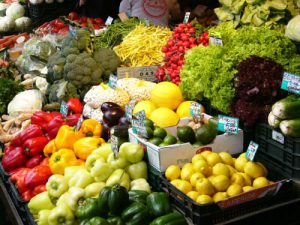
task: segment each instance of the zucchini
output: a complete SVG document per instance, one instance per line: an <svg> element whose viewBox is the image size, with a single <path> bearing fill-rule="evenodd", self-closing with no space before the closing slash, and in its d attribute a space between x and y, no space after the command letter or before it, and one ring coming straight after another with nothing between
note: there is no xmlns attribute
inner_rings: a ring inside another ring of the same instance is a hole
<svg viewBox="0 0 300 225"><path fill-rule="evenodd" d="M280 127L281 131L285 136L296 137L300 137L300 118L296 119L290 120L285 120L280 123Z"/></svg>
<svg viewBox="0 0 300 225"><path fill-rule="evenodd" d="M278 128L279 128L280 123L281 121L278 117L274 116L274 115L271 111L268 116L268 122L271 127L275 129Z"/></svg>
<svg viewBox="0 0 300 225"><path fill-rule="evenodd" d="M290 119L298 118L300 114L300 98L294 95L291 95L275 103L272 107L272 111L273 115L283 120Z"/></svg>

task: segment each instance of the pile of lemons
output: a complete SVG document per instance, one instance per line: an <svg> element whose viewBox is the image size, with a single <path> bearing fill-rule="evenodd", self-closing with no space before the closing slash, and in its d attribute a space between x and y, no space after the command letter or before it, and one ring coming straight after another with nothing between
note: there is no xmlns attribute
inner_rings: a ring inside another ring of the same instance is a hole
<svg viewBox="0 0 300 225"><path fill-rule="evenodd" d="M263 187L272 183L274 183L266 178L268 171L261 163L249 161L246 157L246 153L242 153L238 158L233 158L228 152L222 152L218 153L209 151L206 151L199 154L197 154L192 158L192 162L186 164L181 168L177 165L170 165L167 169L165 173L166 178L170 181L171 184L195 201L200 204L206 204L212 202L217 202L233 196L235 196L253 189Z"/></svg>

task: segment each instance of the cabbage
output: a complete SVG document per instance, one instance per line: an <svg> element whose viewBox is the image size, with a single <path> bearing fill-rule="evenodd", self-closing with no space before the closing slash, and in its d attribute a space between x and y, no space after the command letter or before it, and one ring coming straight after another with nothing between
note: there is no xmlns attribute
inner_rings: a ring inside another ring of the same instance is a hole
<svg viewBox="0 0 300 225"><path fill-rule="evenodd" d="M4 17L0 17L0 33L3 32L7 32L12 31L15 27L15 21L11 18L6 16Z"/></svg>
<svg viewBox="0 0 300 225"><path fill-rule="evenodd" d="M299 42L300 42L300 15L298 15L296 16L290 20L287 26L286 30L285 35L292 40Z"/></svg>
<svg viewBox="0 0 300 225"><path fill-rule="evenodd" d="M37 38L33 38L26 42L26 43L23 48L23 50L22 54L25 55L31 56L35 56L40 59L47 61L49 57L57 51L55 49L50 42L46 41Z"/></svg>
<svg viewBox="0 0 300 225"><path fill-rule="evenodd" d="M13 19L14 20L18 19L19 18L24 16L25 12L25 10L23 6L18 3L14 3L12 4L7 8L6 12L6 16L7 16Z"/></svg>
<svg viewBox="0 0 300 225"><path fill-rule="evenodd" d="M15 20L16 28L17 31L22 31L20 32L28 30L31 26L32 21L31 20L30 18L26 17L23 17L19 18Z"/></svg>

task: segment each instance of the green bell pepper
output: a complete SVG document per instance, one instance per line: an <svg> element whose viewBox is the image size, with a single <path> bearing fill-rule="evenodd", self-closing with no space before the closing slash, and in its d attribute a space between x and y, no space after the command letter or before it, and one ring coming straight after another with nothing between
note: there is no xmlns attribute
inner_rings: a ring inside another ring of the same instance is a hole
<svg viewBox="0 0 300 225"><path fill-rule="evenodd" d="M106 220L112 225L124 225L123 221L122 221L121 217L110 217Z"/></svg>
<svg viewBox="0 0 300 225"><path fill-rule="evenodd" d="M108 158L107 161L107 163L109 163L113 170L119 169L123 169L129 165L130 164L125 158L119 157L115 157L115 154L113 153L111 153Z"/></svg>
<svg viewBox="0 0 300 225"><path fill-rule="evenodd" d="M56 203L56 206L63 204L67 204L68 205L67 203L69 198L70 198L70 196L69 192L66 192L60 196Z"/></svg>
<svg viewBox="0 0 300 225"><path fill-rule="evenodd" d="M43 210L39 211L38 216L37 224L40 225L48 225L48 220L51 210L45 209L47 210Z"/></svg>
<svg viewBox="0 0 300 225"><path fill-rule="evenodd" d="M99 195L101 191L105 186L106 184L103 182L98 182L90 184L85 188L85 198L98 198Z"/></svg>
<svg viewBox="0 0 300 225"><path fill-rule="evenodd" d="M41 210L47 209L51 210L51 209L55 208L55 207L51 201L50 197L49 196L47 191L45 191L35 196L29 201L28 206L28 207L30 211L33 215L37 215Z"/></svg>
<svg viewBox="0 0 300 225"><path fill-rule="evenodd" d="M103 162L107 161L102 157L103 156L99 153L96 153L92 152L87 158L85 164L85 166L89 172L90 172L92 168L93 168L95 163L97 160L101 160Z"/></svg>
<svg viewBox="0 0 300 225"><path fill-rule="evenodd" d="M137 202L141 202L145 204L146 204L146 201L147 197L149 194L148 192L139 190L133 190L128 192L129 196L129 199L130 203Z"/></svg>
<svg viewBox="0 0 300 225"><path fill-rule="evenodd" d="M98 200L99 211L99 215L103 216L107 216L107 215L109 212L108 201L109 197L112 187L108 186L107 186L103 188L100 193Z"/></svg>
<svg viewBox="0 0 300 225"><path fill-rule="evenodd" d="M66 181L69 182L70 179L74 176L76 172L82 169L86 169L85 168L84 166L68 166L70 167L66 167L64 171L64 176Z"/></svg>
<svg viewBox="0 0 300 225"><path fill-rule="evenodd" d="M99 211L98 200L93 198L88 198L81 202L75 212L76 217L82 220L94 217L95 216L97 216Z"/></svg>
<svg viewBox="0 0 300 225"><path fill-rule="evenodd" d="M105 162L104 163L102 159L97 159L94 163L93 167L91 169L91 175L94 177L95 181L100 182L107 180L107 179L113 172L113 170L109 164Z"/></svg>
<svg viewBox="0 0 300 225"><path fill-rule="evenodd" d="M158 217L165 215L171 212L172 209L170 203L169 196L164 192L152 192L154 193L150 193L147 197L147 206L151 215Z"/></svg>
<svg viewBox="0 0 300 225"><path fill-rule="evenodd" d="M68 192L69 193L66 203L71 210L75 211L77 208L79 204L79 202L83 200L85 195L85 190L81 188L77 187L71 187Z"/></svg>
<svg viewBox="0 0 300 225"><path fill-rule="evenodd" d="M157 218L150 223L150 225L188 225L187 221L186 220L183 215L177 212L173 212Z"/></svg>
<svg viewBox="0 0 300 225"><path fill-rule="evenodd" d="M148 225L150 220L150 216L149 212L147 208L143 203L139 202L135 202L126 208L122 213L121 217L123 221L124 221L126 225Z"/></svg>
<svg viewBox="0 0 300 225"><path fill-rule="evenodd" d="M94 217L92 218L86 223L83 225L111 225L108 221L103 218L99 217Z"/></svg>
<svg viewBox="0 0 300 225"><path fill-rule="evenodd" d="M86 225L87 223L90 219L85 219L79 223L81 224L79 225Z"/></svg>
<svg viewBox="0 0 300 225"><path fill-rule="evenodd" d="M46 184L46 188L49 194L49 196L56 198L58 198L69 189L67 181L66 181L64 176L59 174L54 174L56 175L53 175L49 178L47 183Z"/></svg>
<svg viewBox="0 0 300 225"><path fill-rule="evenodd" d="M63 204L60 205L56 207L57 208L52 209L49 215L48 220L49 225L72 225L75 223L75 219L74 215L72 211L67 205Z"/></svg>
<svg viewBox="0 0 300 225"><path fill-rule="evenodd" d="M145 191L149 193L151 193L151 188L149 184L146 179L142 178L140 178L138 179L132 180L130 184L131 188L131 190L138 190Z"/></svg>
<svg viewBox="0 0 300 225"><path fill-rule="evenodd" d="M90 173L85 169L81 169L77 171L72 178L71 177L68 183L70 188L71 187L75 187L84 188L90 184L94 182L94 179Z"/></svg>
<svg viewBox="0 0 300 225"><path fill-rule="evenodd" d="M126 142L128 143L124 143L120 146L119 153L119 157L125 158L125 159L131 163L136 163L142 161L142 160L144 156L144 150L141 145L137 144L138 143L134 143Z"/></svg>
<svg viewBox="0 0 300 225"><path fill-rule="evenodd" d="M126 167L126 171L129 175L132 181L133 180L141 178L147 179L147 165L145 161L143 161L133 164L130 165Z"/></svg>
<svg viewBox="0 0 300 225"><path fill-rule="evenodd" d="M111 214L114 215L119 215L122 211L129 203L129 195L125 187L118 185L114 185L111 190L108 199L108 206Z"/></svg>

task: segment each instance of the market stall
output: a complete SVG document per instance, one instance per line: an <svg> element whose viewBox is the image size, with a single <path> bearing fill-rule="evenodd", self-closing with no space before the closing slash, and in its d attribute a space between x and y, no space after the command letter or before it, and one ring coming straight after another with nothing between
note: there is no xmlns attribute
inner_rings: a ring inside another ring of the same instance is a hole
<svg viewBox="0 0 300 225"><path fill-rule="evenodd" d="M300 142L300 1L254 1L250 0L220 1L217 8L198 6L191 12L187 12L181 22L169 27L154 26L148 19L132 18L124 13L118 18L90 18L72 11L74 6L68 1L30 1L26 3L18 2L0 3L0 121L0 142L2 150L0 168L0 208L4 207L7 213L3 215L4 224L31 225L91 225L95 224L116 225L255 224L300 224L300 216L297 212L300 208L299 156ZM48 17L43 16L49 10L54 12Z"/></svg>

